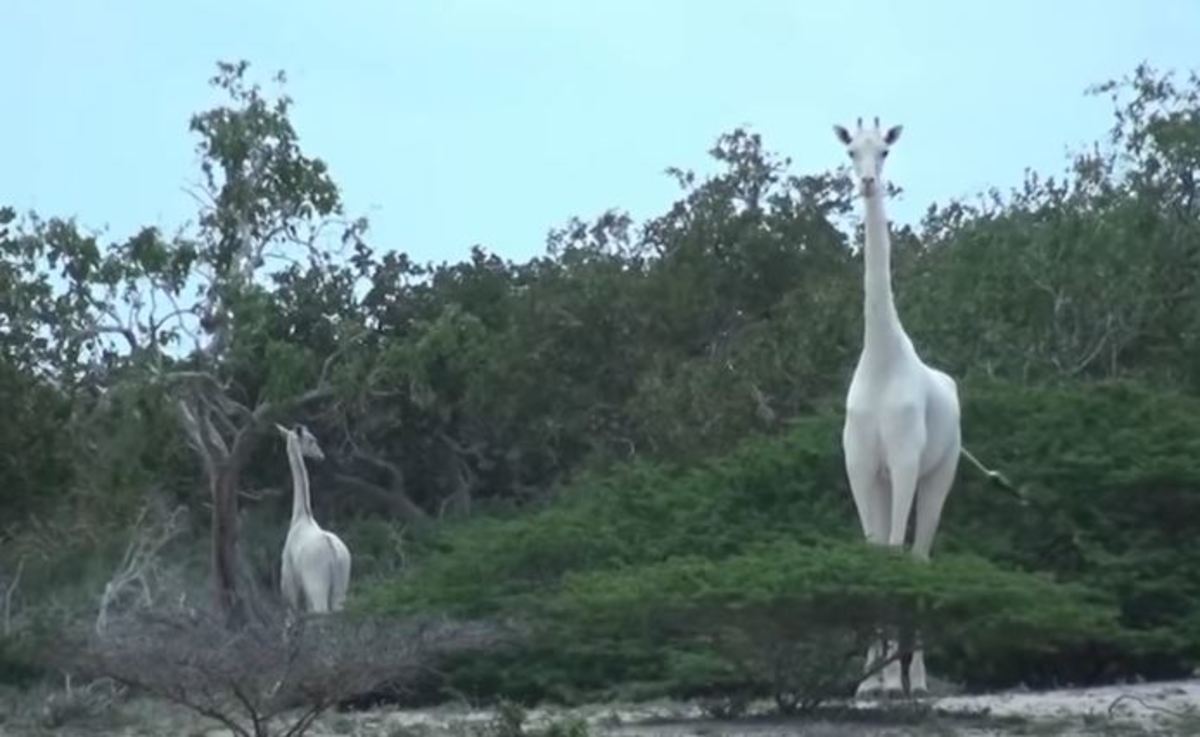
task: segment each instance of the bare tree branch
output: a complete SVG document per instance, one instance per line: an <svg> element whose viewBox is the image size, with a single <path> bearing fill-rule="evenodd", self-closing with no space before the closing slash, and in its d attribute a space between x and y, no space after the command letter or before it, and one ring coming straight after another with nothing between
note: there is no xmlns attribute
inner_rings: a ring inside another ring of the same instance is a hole
<svg viewBox="0 0 1200 737"><path fill-rule="evenodd" d="M19 585L23 570L25 559L22 555L18 562L14 576L6 588L5 593L3 611L3 634L7 636L11 635L12 629L11 622L12 604L14 597Z"/></svg>
<svg viewBox="0 0 1200 737"><path fill-rule="evenodd" d="M141 347L136 335L130 328L119 325L98 324L80 333L78 337L82 340L93 339L105 334L116 334L121 336L126 342L132 352L137 352Z"/></svg>
<svg viewBox="0 0 1200 737"><path fill-rule="evenodd" d="M204 438L204 432L196 415L186 401L181 399L176 402L181 418L181 423L188 437L189 443L201 458L202 463L205 467L206 475L211 479L216 475L218 460L213 454Z"/></svg>
<svg viewBox="0 0 1200 737"><path fill-rule="evenodd" d="M341 486L361 494L368 496L387 507L391 515L415 525L424 525L430 522L429 515L402 490L394 486L389 488L381 486L357 477L335 472L332 476L333 481Z"/></svg>
<svg viewBox="0 0 1200 737"><path fill-rule="evenodd" d="M120 564L105 586L100 599L95 626L96 634L103 634L109 621L110 607L114 606L126 591L136 586L140 589L142 607L151 607L153 600L150 580L158 565L158 556L162 548L181 532L181 519L185 510L181 506L160 520L146 521L152 508L146 505L140 512L134 525L132 535Z"/></svg>
<svg viewBox="0 0 1200 737"><path fill-rule="evenodd" d="M102 635L93 635L73 661L84 673L106 677L177 703L223 724L236 734L257 737L303 734L317 717L334 704L384 686L409 682L442 657L494 647L512 635L487 624L422 623L333 618L302 620L293 626L280 610L262 621L231 632L220 618L204 614L162 611L136 613L114 620Z"/></svg>
<svg viewBox="0 0 1200 737"><path fill-rule="evenodd" d="M360 331L345 339L342 344L327 357L323 363L318 382L318 386L323 386L327 384L330 371L334 363L355 343L365 335L365 331Z"/></svg>

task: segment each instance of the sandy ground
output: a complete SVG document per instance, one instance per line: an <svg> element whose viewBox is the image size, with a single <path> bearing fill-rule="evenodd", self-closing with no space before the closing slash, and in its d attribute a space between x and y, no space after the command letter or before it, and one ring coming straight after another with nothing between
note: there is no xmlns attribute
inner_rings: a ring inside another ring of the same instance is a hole
<svg viewBox="0 0 1200 737"><path fill-rule="evenodd" d="M676 701L633 705L604 704L571 709L531 710L524 731L531 737L553 724L585 721L590 737L770 737L789 735L824 737L927 735L954 737L998 737L1002 735L1041 735L1131 737L1146 735L1200 736L1200 680L1043 692L1017 692L929 699L916 704L894 704L882 712L877 703L861 701L847 704L835 715L822 718L782 718L768 714L768 704L757 705L745 719L722 721L707 718L697 706ZM325 715L308 733L315 736L344 735L351 737L494 737L493 712L449 706L434 709L403 711L386 709ZM122 706L120 715L107 724L97 722L48 726L11 718L0 724L0 735L76 735L226 737L232 733L180 710L156 703L134 701Z"/></svg>

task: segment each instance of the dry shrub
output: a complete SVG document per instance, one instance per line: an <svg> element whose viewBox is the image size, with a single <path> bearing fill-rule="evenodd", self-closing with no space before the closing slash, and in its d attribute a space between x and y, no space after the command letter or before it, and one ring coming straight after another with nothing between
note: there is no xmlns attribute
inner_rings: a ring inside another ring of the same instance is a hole
<svg viewBox="0 0 1200 737"><path fill-rule="evenodd" d="M280 612L233 629L221 617L205 612L180 609L171 611L140 611L110 622L102 635L91 634L74 661L82 676L111 678L148 694L175 702L223 724L239 737L295 736L303 734L318 716L339 702L385 686L394 688L412 680L445 656L490 646L500 639L500 630L488 625L370 619L340 615L294 619Z"/></svg>

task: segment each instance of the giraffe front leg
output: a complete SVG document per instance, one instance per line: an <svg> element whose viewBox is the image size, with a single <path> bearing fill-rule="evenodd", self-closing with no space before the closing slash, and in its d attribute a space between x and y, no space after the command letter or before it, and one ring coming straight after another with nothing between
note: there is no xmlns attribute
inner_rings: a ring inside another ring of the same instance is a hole
<svg viewBox="0 0 1200 737"><path fill-rule="evenodd" d="M914 649L908 671L909 683L909 691L912 696L919 697L928 695L927 675L923 658L923 651L918 638L917 647Z"/></svg>
<svg viewBox="0 0 1200 737"><path fill-rule="evenodd" d="M890 513L887 543L890 547L901 549L905 545L909 521L911 517L921 475L920 466L922 452L928 438L923 416L913 405L889 414L883 423L883 438L884 454L890 482Z"/></svg>
<svg viewBox="0 0 1200 737"><path fill-rule="evenodd" d="M884 692L884 682L882 672L876 665L883 656L884 645L882 635L869 647L864 664L864 673L868 674L859 684L856 691L856 698L876 698Z"/></svg>
<svg viewBox="0 0 1200 737"><path fill-rule="evenodd" d="M902 664L898 655L900 648L898 640L886 640L885 645L885 654L890 660L884 668L881 674L883 683L883 693L885 697L892 698L903 696L904 692Z"/></svg>
<svg viewBox="0 0 1200 737"><path fill-rule="evenodd" d="M937 530L945 501L948 496L956 474L961 445L956 441L942 463L931 471L922 479L916 503L916 515L912 553L918 560L927 562L930 558L932 546ZM910 693L915 696L928 694L927 674L924 662L920 630L918 626L915 636L915 646L909 670Z"/></svg>
<svg viewBox="0 0 1200 737"><path fill-rule="evenodd" d="M863 670L870 673L859 685L856 691L856 698L893 698L903 694L902 667L898 656L899 646L897 642L886 637L881 631L879 638L870 646ZM881 668L880 663L885 660L889 660Z"/></svg>

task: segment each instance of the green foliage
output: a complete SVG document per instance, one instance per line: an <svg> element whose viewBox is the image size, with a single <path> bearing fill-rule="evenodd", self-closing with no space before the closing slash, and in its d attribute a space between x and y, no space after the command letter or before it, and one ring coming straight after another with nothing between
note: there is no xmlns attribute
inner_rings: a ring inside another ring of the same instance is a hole
<svg viewBox="0 0 1200 737"><path fill-rule="evenodd" d="M57 501L58 495L72 480L71 449L69 441L61 436L61 430L69 410L68 404L50 388L0 359L0 406L5 407L7 421L0 425L0 510L43 511Z"/></svg>
<svg viewBox="0 0 1200 737"><path fill-rule="evenodd" d="M1007 663L1048 655L1058 656L1101 641L1125 646L1115 624L1115 614L1102 599L1082 588L1061 586L1041 577L1001 570L979 559L952 556L929 565L859 544L829 541L814 545L778 542L718 561L684 556L644 567L570 577L563 594L552 606L553 622L572 622L570 636L579 637L578 626L593 636L621 637L632 631L651 642L673 642L681 649L712 653L707 661L676 663L674 692L696 696L688 684L704 685L723 671L734 678L735 689L771 694L782 709L812 708L825 699L850 693L861 674L862 654L880 625L922 626L936 664L945 648L958 648L976 669L1000 661ZM943 675L960 676L952 665ZM702 677L688 671L699 664Z"/></svg>
<svg viewBox="0 0 1200 737"><path fill-rule="evenodd" d="M1006 565L1032 570L1050 570L1059 578L1110 592L1118 599L1122 624L1153 635L1158 642L1145 642L1147 660L1136 669L1152 672L1185 670L1178 661L1194 659L1198 653L1191 627L1200 591L1196 552L1190 543L1200 532L1193 511L1200 502L1200 406L1195 397L1119 384L1102 384L1040 392L1016 391L1001 384L974 384L966 395L964 424L970 444L1024 485L1030 508L1017 507L973 476L965 479L946 511L942 537L944 551L969 550Z"/></svg>
<svg viewBox="0 0 1200 737"><path fill-rule="evenodd" d="M725 556L765 540L782 537L823 538L831 534L854 535L854 513L848 492L844 493L835 417L817 416L800 421L789 435L746 444L730 455L699 466L677 467L637 463L586 476L563 491L559 499L539 511L506 518L483 518L466 522L441 539L448 549L429 557L417 578L380 591L375 605L386 608L438 606L476 615L557 584L566 572L648 563L679 555Z"/></svg>
<svg viewBox="0 0 1200 737"><path fill-rule="evenodd" d="M994 190L975 204L956 202L931 207L924 221L920 247L906 259L898 287L907 326L956 375L972 371L1024 381L1106 379L1135 376L1194 393L1198 389L1196 369L1199 259L1200 203L1196 190L1199 170L1192 142L1200 138L1200 78L1192 74L1185 85L1142 65L1129 78L1099 86L1093 91L1112 95L1115 116L1108 143L1076 154L1061 177L1029 172L1022 187L1006 195Z"/></svg>
<svg viewBox="0 0 1200 737"><path fill-rule="evenodd" d="M1020 480L1034 507L1022 507L965 467L947 510L936 562L930 567L870 551L860 544L841 467L837 417L817 416L799 421L787 435L748 442L725 457L683 468L640 463L582 478L539 512L476 520L447 531L412 575L373 590L367 605L386 610L440 610L469 615L534 615L554 624L554 643L523 654L527 673L543 668L542 693L611 687L623 680L658 681L667 691L690 692L687 683L766 688L761 674L783 666L763 657L785 657L798 664L829 653L801 653L813 643L838 643L844 671L865 649L865 638L886 611L909 611L936 631L935 662L942 672L975 684L1079 682L1126 672L1178 673L1195 651L1196 568L1189 545L1190 515L1172 520L1179 532L1164 527L1166 508L1186 510L1200 495L1193 447L1199 435L1197 401L1122 385L1034 390L996 383L965 386L968 439ZM489 677L477 661L460 676L483 690L506 684L524 696L534 685L519 683L502 658ZM711 645L696 650L697 632L726 632L720 652L733 649L742 663L758 661L755 680L736 675L726 655L716 659ZM689 636L667 646L663 626L684 621L694 625ZM1092 442L1065 449L1066 439L1085 435Z"/></svg>

